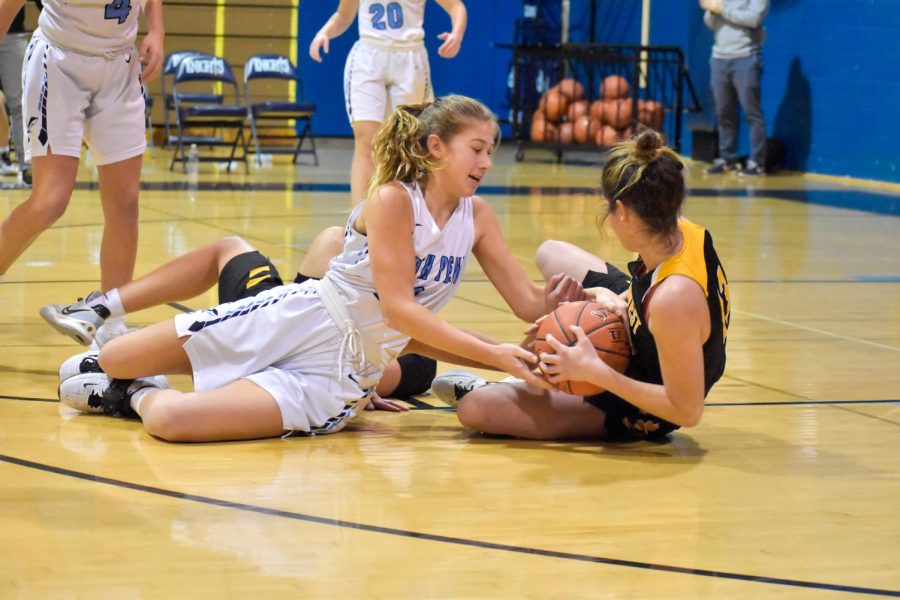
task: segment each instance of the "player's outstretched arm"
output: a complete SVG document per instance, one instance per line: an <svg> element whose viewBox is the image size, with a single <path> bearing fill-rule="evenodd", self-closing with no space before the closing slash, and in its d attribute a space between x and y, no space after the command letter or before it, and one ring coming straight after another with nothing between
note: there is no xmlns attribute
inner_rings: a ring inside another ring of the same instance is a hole
<svg viewBox="0 0 900 600"><path fill-rule="evenodd" d="M443 40L443 44L438 48L438 54L444 58L452 58L456 56L460 50L467 25L467 11L465 6L461 0L437 0L440 6L447 12L451 19L451 31L442 33L438 35L439 39Z"/></svg>
<svg viewBox="0 0 900 600"><path fill-rule="evenodd" d="M321 52L329 54L329 43L331 39L344 33L355 20L359 7L359 0L340 0L338 8L315 35L309 47L309 55L315 62L322 62Z"/></svg>

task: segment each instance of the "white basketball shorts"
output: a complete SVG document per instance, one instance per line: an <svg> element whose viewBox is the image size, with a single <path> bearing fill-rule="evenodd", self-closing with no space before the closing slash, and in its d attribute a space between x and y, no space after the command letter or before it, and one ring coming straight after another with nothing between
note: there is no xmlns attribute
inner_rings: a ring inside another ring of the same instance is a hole
<svg viewBox="0 0 900 600"><path fill-rule="evenodd" d="M91 146L97 165L111 164L143 154L146 147L145 130L145 104L139 79L141 66L135 50L104 56L90 56L58 48L43 39L37 30L28 46L23 67L23 116L25 136L25 157L28 162L34 157L52 154L80 157L83 138Z"/></svg>
<svg viewBox="0 0 900 600"><path fill-rule="evenodd" d="M281 412L284 430L313 434L333 433L341 430L365 405L381 374L364 379L354 375L346 367L343 373L338 374L338 355L343 337L319 298L313 280L302 284L291 284L266 290L255 296L174 317L177 336L191 336L183 345L192 365L195 390L202 391L218 388L242 379L248 379L262 388L274 398Z"/></svg>
<svg viewBox="0 0 900 600"><path fill-rule="evenodd" d="M372 121L383 123L396 107L406 104L417 104L434 100L430 78L430 70L427 52L424 45L413 49L391 49L373 46L358 40L349 53L345 66L344 77L346 110L351 124L357 121Z"/></svg>

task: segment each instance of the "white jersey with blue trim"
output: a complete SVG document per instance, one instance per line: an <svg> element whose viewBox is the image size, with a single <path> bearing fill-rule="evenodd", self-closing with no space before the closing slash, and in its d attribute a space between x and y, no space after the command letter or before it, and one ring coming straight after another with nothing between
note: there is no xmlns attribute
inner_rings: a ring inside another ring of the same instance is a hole
<svg viewBox="0 0 900 600"><path fill-rule="evenodd" d="M473 201L471 197L462 198L443 229L439 229L426 205L423 193L418 184L401 184L410 196L415 222L412 234L415 256L415 301L434 313L440 310L453 296L464 272L474 241ZM395 357L409 341L409 337L388 327L385 323L374 284L369 255L367 237L356 230L354 224L363 207L362 203L351 213L345 230L343 252L331 260L329 269L324 277L336 286L346 301L347 311L367 343L380 345L390 358Z"/></svg>
<svg viewBox="0 0 900 600"><path fill-rule="evenodd" d="M358 18L359 36L362 41L376 46L401 49L418 47L423 44L424 36L423 26L425 6L425 0L360 0Z"/></svg>
<svg viewBox="0 0 900 600"><path fill-rule="evenodd" d="M142 4L141 0L112 0L105 2L98 0L44 0L39 20L39 35L55 46L87 55L101 55L127 51L133 47L138 31L138 17L141 11Z"/></svg>

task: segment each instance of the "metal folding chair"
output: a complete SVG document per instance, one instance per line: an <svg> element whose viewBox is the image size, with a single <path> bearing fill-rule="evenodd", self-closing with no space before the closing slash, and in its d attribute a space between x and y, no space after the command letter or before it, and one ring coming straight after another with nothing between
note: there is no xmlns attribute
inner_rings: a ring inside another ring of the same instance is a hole
<svg viewBox="0 0 900 600"><path fill-rule="evenodd" d="M177 144L170 167L172 171L176 162L181 162L185 172L188 158L185 149L195 144L199 147L227 146L232 149L227 163L229 172L234 159L245 163L245 171L249 173L247 141L244 132L247 116L247 107L243 104L240 91L228 62L220 57L204 55L193 55L182 58L174 77L173 88L174 113L177 130ZM195 102L198 93L220 94L223 101L203 104ZM221 162L223 158L214 154L197 154L199 162ZM230 130L234 130L234 140L227 139L224 134ZM193 133L198 129L209 131L205 136ZM228 95L233 95L234 103L224 102ZM205 87L205 91L197 92L197 86ZM237 148L242 147L242 154L237 156ZM231 89L231 94L223 93L226 88ZM193 130L190 135L186 134L187 129Z"/></svg>
<svg viewBox="0 0 900 600"><path fill-rule="evenodd" d="M245 64L244 77L244 90L247 101L250 126L258 164L261 164L261 154L291 154L295 165L300 154L312 154L314 163L318 167L318 159L312 127L312 118L316 109L315 104L305 102L301 79L293 63L286 56L274 54L259 54L250 57ZM271 98L254 103L251 87L251 81L276 80L296 82L296 98ZM273 142L296 139L297 144L293 146L278 145ZM294 134L287 135L284 131L291 128L288 120L296 120L296 125L292 127ZM266 122L281 121L281 127L263 124ZM310 147L303 150L303 144L308 138ZM261 145L261 139L269 144Z"/></svg>

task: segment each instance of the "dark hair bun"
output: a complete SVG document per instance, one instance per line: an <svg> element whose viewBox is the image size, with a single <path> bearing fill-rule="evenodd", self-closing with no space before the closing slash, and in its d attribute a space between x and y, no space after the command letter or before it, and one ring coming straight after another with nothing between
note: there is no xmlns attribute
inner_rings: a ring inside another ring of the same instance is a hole
<svg viewBox="0 0 900 600"><path fill-rule="evenodd" d="M659 156L658 151L663 145L663 140L661 135L656 131L652 129L645 129L637 134L633 141L635 148L635 157L643 161L650 162Z"/></svg>

